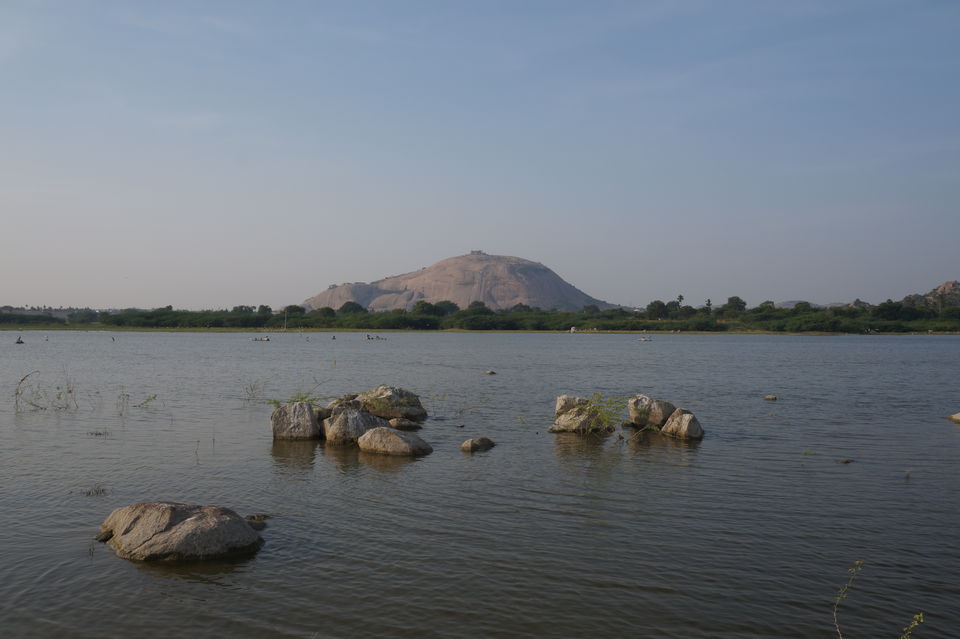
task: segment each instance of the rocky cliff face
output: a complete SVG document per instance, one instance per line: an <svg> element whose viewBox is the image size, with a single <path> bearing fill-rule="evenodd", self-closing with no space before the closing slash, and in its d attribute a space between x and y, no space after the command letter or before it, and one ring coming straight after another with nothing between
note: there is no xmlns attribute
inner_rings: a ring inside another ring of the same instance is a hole
<svg viewBox="0 0 960 639"><path fill-rule="evenodd" d="M464 309L473 301L481 301L492 309L505 309L520 304L546 309L579 310L584 306L592 304L603 310L614 306L591 297L565 281L544 265L516 257L489 255L476 251L470 254L446 259L418 271L369 283L351 283L335 286L304 301L302 305L310 309L329 307L336 309L348 301L353 301L373 311L400 309L410 309L420 300L434 303L448 299Z"/></svg>

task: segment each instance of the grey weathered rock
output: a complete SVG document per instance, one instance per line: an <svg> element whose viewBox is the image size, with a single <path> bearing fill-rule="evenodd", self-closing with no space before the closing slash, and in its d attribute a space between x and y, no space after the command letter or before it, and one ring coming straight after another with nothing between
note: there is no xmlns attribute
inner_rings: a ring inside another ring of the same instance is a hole
<svg viewBox="0 0 960 639"><path fill-rule="evenodd" d="M589 405L577 405L557 417L553 425L547 431L553 433L570 432L583 433L592 432L601 433L612 432L617 429L613 423L606 423L602 415L597 411L591 411Z"/></svg>
<svg viewBox="0 0 960 639"><path fill-rule="evenodd" d="M555 411L555 417L558 417L578 406L581 406L589 404L589 399L582 397L578 397L566 395L561 395L556 398Z"/></svg>
<svg viewBox="0 0 960 639"><path fill-rule="evenodd" d="M360 402L361 410L385 419L401 418L419 421L426 419L427 413L423 407L419 398L416 394L402 388L382 385L372 390L358 395L355 399Z"/></svg>
<svg viewBox="0 0 960 639"><path fill-rule="evenodd" d="M488 438L483 437L467 440L461 444L460 449L464 452L480 452L488 450L494 447L495 443Z"/></svg>
<svg viewBox="0 0 960 639"><path fill-rule="evenodd" d="M358 439L358 444L362 452L404 456L415 456L428 454L433 451L432 447L414 433L400 431L387 427L380 427L369 430Z"/></svg>
<svg viewBox="0 0 960 639"><path fill-rule="evenodd" d="M101 525L98 539L107 542L121 558L143 561L187 561L211 559L253 553L262 545L262 539L243 517L230 509L214 506L191 505L171 502L142 502L114 510Z"/></svg>
<svg viewBox="0 0 960 639"><path fill-rule="evenodd" d="M772 395L766 395L763 400L770 401L777 401L778 397L775 395L770 394Z"/></svg>
<svg viewBox="0 0 960 639"><path fill-rule="evenodd" d="M320 425L311 404L307 402L295 402L278 406L271 415L271 420L274 439L319 439L321 435Z"/></svg>
<svg viewBox="0 0 960 639"><path fill-rule="evenodd" d="M399 430L412 431L420 430L423 426L419 423L408 419L400 418L393 418L388 421L390 426Z"/></svg>
<svg viewBox="0 0 960 639"><path fill-rule="evenodd" d="M345 409L341 411L335 411L333 416L323 421L323 431L327 444L344 445L354 444L363 434L372 429L387 426L388 422L383 419L362 411L350 409Z"/></svg>
<svg viewBox="0 0 960 639"><path fill-rule="evenodd" d="M345 410L361 410L361 402L356 400L357 394L347 394L333 400L326 405L325 409L328 413L327 418Z"/></svg>
<svg viewBox="0 0 960 639"><path fill-rule="evenodd" d="M705 434L699 422L692 412L682 408L679 408L675 410L661 430L661 434L683 439L702 439Z"/></svg>
<svg viewBox="0 0 960 639"><path fill-rule="evenodd" d="M642 394L638 394L628 400L628 411L631 423L641 426L653 425L659 428L663 427L676 408L672 403L661 400L657 400Z"/></svg>

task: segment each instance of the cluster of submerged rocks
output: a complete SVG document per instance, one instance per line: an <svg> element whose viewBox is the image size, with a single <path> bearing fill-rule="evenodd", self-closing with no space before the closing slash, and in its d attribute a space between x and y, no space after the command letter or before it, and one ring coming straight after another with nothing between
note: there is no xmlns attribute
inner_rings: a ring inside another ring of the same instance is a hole
<svg viewBox="0 0 960 639"><path fill-rule="evenodd" d="M324 407L315 407L311 402L294 402L277 407L271 415L271 421L274 439L323 439L329 445L358 446L361 451L380 454L410 456L426 455L433 451L431 446L412 431L419 429L427 414L418 396L402 388L382 385L368 392L345 395L330 402Z"/></svg>
<svg viewBox="0 0 960 639"><path fill-rule="evenodd" d="M677 407L668 401L654 399L646 395L639 394L627 399L627 408L629 419L626 425L637 428L657 430L660 434L683 439L699 440L703 438L704 432L695 415L687 409ZM589 398L563 395L556 398L555 413L555 421L549 431L554 433L567 432L583 433L592 432L612 432L617 428L606 409Z"/></svg>
<svg viewBox="0 0 960 639"><path fill-rule="evenodd" d="M264 542L257 531L263 528L266 515L255 515L244 518L228 508L167 502L142 502L114 510L101 525L97 540L109 544L119 557L140 561L195 561L254 553ZM368 392L342 396L319 408L308 402L294 402L277 407L270 417L274 440L325 440L327 445L356 446L363 452L402 456L417 456L432 453L432 447L411 431L419 429L428 415L416 394L398 387L382 385ZM644 395L636 395L627 401L630 426L654 429L665 435L687 439L701 439L704 432L692 412ZM589 398L565 396L557 397L555 409L556 420L549 432L607 432L615 430L607 411ZM468 453L490 450L495 444L489 438L481 437L463 442L460 449Z"/></svg>
<svg viewBox="0 0 960 639"><path fill-rule="evenodd" d="M263 529L267 515L251 515L245 518L228 508L163 502L142 502L114 510L101 525L97 540L109 544L119 557L138 561L192 561L214 559L251 554L264 543L257 531ZM357 446L363 452L400 456L417 456L432 453L432 447L411 431L419 429L428 415L417 395L401 388L383 385L367 392L342 396L319 408L308 402L294 402L278 406L270 416L274 440L326 440L326 445ZM463 442L461 450L470 453L488 450L495 445L489 438L481 437Z"/></svg>

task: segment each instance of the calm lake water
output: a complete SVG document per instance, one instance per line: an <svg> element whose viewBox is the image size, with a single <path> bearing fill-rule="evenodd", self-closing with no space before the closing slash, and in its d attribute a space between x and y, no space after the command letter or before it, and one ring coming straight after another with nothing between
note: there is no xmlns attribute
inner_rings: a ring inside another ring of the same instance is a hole
<svg viewBox="0 0 960 639"><path fill-rule="evenodd" d="M896 636L918 610L928 619L914 637L960 637L960 427L943 418L960 410L960 338L946 336L836 337L658 335L646 344L629 335L478 334L388 334L377 342L356 334L272 334L272 342L253 342L250 334L27 332L24 345L14 345L15 333L0 332L0 613L4 635L24 637L479 637L831 637L833 598L856 559L865 566L840 611L845 637ZM436 452L413 462L308 443L272 443L268 405L250 398L283 398L314 387L324 397L367 390L385 382L418 392L431 416L420 433ZM225 505L242 513L273 512L260 553L243 561L167 566L126 562L92 539L110 510L146 499ZM623 396L643 392L695 411L708 435L697 445L651 436L620 439L548 434L555 395L597 393ZM57 388L74 390L67 408L16 411L14 392L21 377L34 371L24 385L38 403L55 404ZM497 448L471 457L457 450L463 439L492 437Z"/></svg>

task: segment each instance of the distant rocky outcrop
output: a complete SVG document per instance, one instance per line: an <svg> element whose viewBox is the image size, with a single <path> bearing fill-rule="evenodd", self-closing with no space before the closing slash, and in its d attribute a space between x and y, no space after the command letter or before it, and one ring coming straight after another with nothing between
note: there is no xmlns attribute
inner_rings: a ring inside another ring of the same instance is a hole
<svg viewBox="0 0 960 639"><path fill-rule="evenodd" d="M381 385L369 391L344 395L331 401L325 407L319 407L307 402L292 402L278 406L271 415L271 421L274 440L309 439L325 439L327 444L345 446L356 445L361 436L373 429L387 427L397 430L417 430L428 416L418 395L405 389L393 386Z"/></svg>
<svg viewBox="0 0 960 639"><path fill-rule="evenodd" d="M925 294L916 294L906 296L902 301L911 306L930 306L937 308L952 306L960 306L960 281L946 281Z"/></svg>
<svg viewBox="0 0 960 639"><path fill-rule="evenodd" d="M482 302L491 309L508 309L520 304L544 309L581 310L584 306L593 305L602 310L616 306L592 297L568 283L543 264L516 257L489 255L477 250L469 254L443 260L421 270L368 283L350 283L330 286L327 290L305 300L302 305L309 309L328 307L337 309L347 302L354 302L372 311L403 309L410 310L419 300L433 303L450 300L464 310L473 302Z"/></svg>

